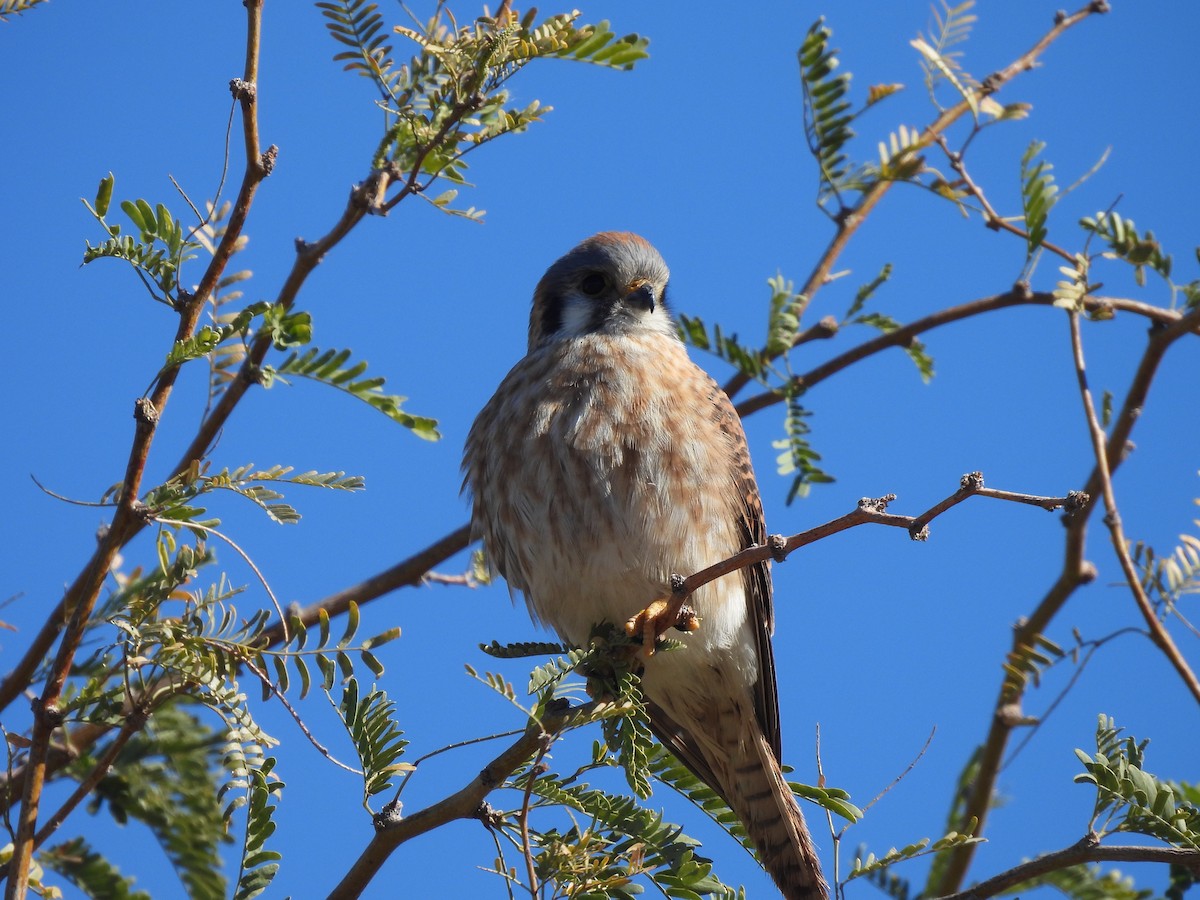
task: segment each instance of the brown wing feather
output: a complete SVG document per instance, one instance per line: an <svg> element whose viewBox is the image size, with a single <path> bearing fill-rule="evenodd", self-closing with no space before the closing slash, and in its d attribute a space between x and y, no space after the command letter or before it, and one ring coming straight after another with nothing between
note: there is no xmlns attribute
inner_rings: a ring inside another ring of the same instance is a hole
<svg viewBox="0 0 1200 900"><path fill-rule="evenodd" d="M777 758L781 759L781 736L774 660L771 639L774 627L770 562L762 562L742 569L749 618L754 623L758 660L758 676L755 688L755 706L760 725ZM752 545L765 545L767 540L765 519L742 423L727 395L714 383L715 394L712 401L720 416L719 427L731 442L731 476L735 481L736 511L743 549Z"/></svg>

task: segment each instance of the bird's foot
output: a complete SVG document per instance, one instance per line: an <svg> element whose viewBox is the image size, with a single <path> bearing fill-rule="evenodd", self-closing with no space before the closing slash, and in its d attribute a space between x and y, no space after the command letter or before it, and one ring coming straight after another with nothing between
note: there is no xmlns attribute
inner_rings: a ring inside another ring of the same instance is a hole
<svg viewBox="0 0 1200 900"><path fill-rule="evenodd" d="M700 620L693 608L683 603L682 598L673 595L657 599L625 622L625 632L632 639L641 643L643 656L648 657L654 654L658 640L671 628L686 632L696 631L700 625Z"/></svg>

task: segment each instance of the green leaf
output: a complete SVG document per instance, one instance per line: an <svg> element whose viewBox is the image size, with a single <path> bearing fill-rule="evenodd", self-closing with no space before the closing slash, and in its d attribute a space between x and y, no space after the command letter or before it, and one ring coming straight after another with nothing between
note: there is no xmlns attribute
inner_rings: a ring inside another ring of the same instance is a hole
<svg viewBox="0 0 1200 900"><path fill-rule="evenodd" d="M350 677L344 687L338 710L353 743L361 765L364 779L363 804L370 811L369 798L390 788L392 777L404 767L397 763L408 744L394 719L395 703L383 692L374 687L360 699L358 682Z"/></svg>
<svg viewBox="0 0 1200 900"><path fill-rule="evenodd" d="M857 850L852 869L847 878L848 881L879 871L900 862L970 844L980 843L984 840L969 833L963 834L952 830L931 845L930 838L925 838L899 849L891 848L881 858L872 853L865 853L865 848L861 847ZM971 829L975 828L975 823L971 822Z"/></svg>
<svg viewBox="0 0 1200 900"><path fill-rule="evenodd" d="M268 385L282 376L296 376L328 384L363 401L412 431L417 436L427 440L440 439L435 420L406 413L402 408L405 397L383 393L380 389L384 383L383 377L358 378L367 367L364 361L344 367L350 356L350 350L333 351L310 348L302 353L293 352L277 367L271 370L267 380Z"/></svg>
<svg viewBox="0 0 1200 900"><path fill-rule="evenodd" d="M638 885L630 883L629 858L636 853L640 871L668 897L707 896L736 897L740 895L713 874L711 864L694 856L698 842L684 833L680 827L663 820L661 814L642 808L635 798L614 795L578 782L579 772L568 779L528 767L511 780L511 786L521 792L528 787L540 806L557 805L582 814L590 823L585 831L572 830L569 834L544 833L539 843L546 848L535 858L540 879L577 884L581 871L598 884L622 885L618 892L595 892L580 896L631 899ZM599 768L613 763L599 757L592 767Z"/></svg>
<svg viewBox="0 0 1200 900"><path fill-rule="evenodd" d="M768 331L764 354L770 356L781 356L792 348L799 330L800 314L807 302L807 296L795 292L794 282L784 279L782 273L778 273L772 278L768 279L771 295L769 303Z"/></svg>
<svg viewBox="0 0 1200 900"><path fill-rule="evenodd" d="M0 22L4 22L8 21L8 17L24 13L49 0L0 0Z"/></svg>
<svg viewBox="0 0 1200 900"><path fill-rule="evenodd" d="M936 96L938 85L944 81L950 82L960 96L967 101L976 117L980 108L986 106L991 98L984 98L977 106L972 89L977 87L977 82L961 66L962 51L954 48L967 41L977 17L971 12L974 6L974 0L966 0L952 7L943 0L939 0L942 10L940 14L936 6L931 8L933 20L929 38L920 37L920 42L925 45L925 49L917 48L922 54L922 64L925 71L925 84L930 98L938 108L942 108Z"/></svg>
<svg viewBox="0 0 1200 900"><path fill-rule="evenodd" d="M1030 144L1021 158L1021 182L1022 204L1027 235L1026 259L1027 263L1046 238L1047 231L1045 226L1050 209L1056 204L1058 189L1051 174L1052 166L1043 160L1034 162L1045 148L1044 142L1034 140Z"/></svg>
<svg viewBox="0 0 1200 900"><path fill-rule="evenodd" d="M820 171L819 203L823 203L831 196L836 197L852 169L842 148L855 135L850 125L854 117L850 112L850 103L847 97L850 79L849 73L833 75L839 64L835 50L828 45L833 34L820 17L809 29L798 52L804 103L804 128L810 151L818 163Z"/></svg>
<svg viewBox="0 0 1200 900"><path fill-rule="evenodd" d="M876 277L858 289L854 301L843 317L842 324L846 324L854 320L868 301L872 298L876 290L890 279L893 268L891 263L885 263Z"/></svg>
<svg viewBox="0 0 1200 900"><path fill-rule="evenodd" d="M194 705L176 701L157 708L145 731L136 733L121 750L116 763L95 790L91 807L93 811L104 805L119 823L131 819L147 826L164 849L190 897L224 897L226 886L219 846L229 841L217 797L216 768L225 738L192 712ZM97 745L69 765L71 777L83 777L92 771L106 745ZM100 892L92 896L120 896Z"/></svg>
<svg viewBox="0 0 1200 900"><path fill-rule="evenodd" d="M62 875L88 896L110 900L151 900L151 895L134 889L135 878L121 875L118 869L103 856L96 851L81 837L76 837L37 853L36 859L39 864Z"/></svg>
<svg viewBox="0 0 1200 900"><path fill-rule="evenodd" d="M306 312L290 312L281 304L275 304L264 310L262 332L269 335L275 348L281 350L285 350L310 343L312 336L312 323L310 314Z"/></svg>
<svg viewBox="0 0 1200 900"><path fill-rule="evenodd" d="M261 765L250 770L249 774L246 830L238 881L233 900L250 900L263 892L270 884L278 869L277 860L282 859L278 852L262 849L267 838L273 834L275 827L272 816L276 808L270 801L278 798L285 785L271 774L275 763L274 758L267 758Z"/></svg>
<svg viewBox="0 0 1200 900"><path fill-rule="evenodd" d="M97 216L103 218L107 213L111 202L115 180L114 175L110 172L107 176L101 179L95 199L94 206L94 211Z"/></svg>
<svg viewBox="0 0 1200 900"><path fill-rule="evenodd" d="M1092 784L1096 792L1093 822L1102 814L1106 814L1106 822L1115 824L1100 830L1133 833L1154 837L1176 847L1200 849L1200 792L1192 785L1161 780L1144 769L1144 752L1147 742L1138 743L1131 737L1122 739L1112 719L1102 713L1099 717L1096 733L1097 753L1092 757L1080 750L1075 750L1086 771L1074 777L1075 782Z"/></svg>
<svg viewBox="0 0 1200 900"><path fill-rule="evenodd" d="M719 324L714 324L711 336L701 319L680 314L678 322L678 332L682 340L686 343L713 354L735 366L739 372L750 378L765 384L767 371L763 351L746 348L738 340L737 335L725 335Z"/></svg>
<svg viewBox="0 0 1200 900"><path fill-rule="evenodd" d="M1166 253L1152 231L1147 230L1144 234L1140 234L1133 220L1124 218L1114 211L1097 213L1095 217L1085 217L1080 222L1081 227L1104 240L1108 245L1107 257L1123 260L1134 267L1135 280L1140 287L1145 285L1145 269L1149 268L1168 281L1172 266L1172 257Z"/></svg>
<svg viewBox="0 0 1200 900"><path fill-rule="evenodd" d="M785 501L789 505L798 497L806 497L814 484L832 483L835 479L816 465L822 458L812 447L807 437L811 430L806 420L813 414L801 405L797 396L788 395L785 400L787 410L784 425L786 437L772 442L773 448L783 451L777 458L777 473L782 476L794 476Z"/></svg>
<svg viewBox="0 0 1200 900"><path fill-rule="evenodd" d="M345 631L337 646L343 649L349 645L357 631L360 620L360 614L358 604L352 601L348 604Z"/></svg>
<svg viewBox="0 0 1200 900"><path fill-rule="evenodd" d="M144 236L158 236L156 215L154 210L146 200L139 198L135 203L138 214L138 219L142 224L141 226Z"/></svg>

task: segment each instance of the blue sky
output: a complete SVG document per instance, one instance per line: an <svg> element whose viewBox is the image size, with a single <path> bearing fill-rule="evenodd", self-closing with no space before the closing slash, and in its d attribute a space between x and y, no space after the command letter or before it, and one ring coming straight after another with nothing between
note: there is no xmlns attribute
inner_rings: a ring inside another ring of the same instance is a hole
<svg viewBox="0 0 1200 900"><path fill-rule="evenodd" d="M756 340L764 328L768 276L805 279L833 227L813 205L816 167L805 149L795 51L812 20L824 13L860 99L869 84L899 82L908 87L862 119L851 155L870 160L888 131L932 119L911 39L930 24L926 2L761 3L747 8L625 2L584 6L584 17L649 36L651 57L630 74L552 61L530 67L511 83L516 101L553 104L548 120L473 155L464 202L488 210L482 227L407 201L385 219L369 218L313 272L298 303L314 317L317 347L350 347L419 413L439 418L443 441L425 444L365 406L314 384L252 392L237 410L212 457L215 467L280 464L365 475L366 493L288 492L304 521L282 528L231 501L212 509L257 561L283 602L306 604L382 570L465 522L458 457L473 416L524 349L528 297L545 267L583 237L606 228L636 230L658 246L672 269L675 308ZM7 301L9 437L0 444L8 514L0 518L0 597L21 594L0 615L18 630L0 635L0 654L12 660L90 552L102 512L44 496L28 476L65 495L93 500L123 475L132 403L160 367L176 323L116 262L79 268L84 241L103 237L80 202L112 170L118 198L144 197L184 212L168 173L194 197L210 197L220 177L230 78L241 72L242 5L55 2L0 27L0 70L7 86L0 293ZM937 727L925 758L844 840L842 872L861 841L877 853L940 833L957 771L986 730L1012 623L1034 607L1061 568L1061 525L1039 510L977 499L936 521L925 545L891 529L861 528L806 548L776 570L777 654L785 753L799 780L814 781L813 727L820 722L825 776L863 806L905 768ZM783 435L781 406L746 422L771 531L794 533L845 513L860 497L898 493L894 511L915 514L954 490L962 473L981 469L991 487L1057 496L1082 485L1090 458L1061 312L1015 309L927 334L938 375L926 386L900 351L877 355L811 391L812 441L836 481L787 508L771 442ZM1019 157L1031 140L1042 139L1060 185L1072 184L1111 147L1108 163L1053 211L1049 239L1075 250L1084 245L1076 219L1113 205L1175 253L1177 280L1196 278L1195 115L1197 6L1178 0L1150 5L1122 1L1070 32L998 99L1032 103L1029 119L987 131L967 156L971 170L1002 214L1019 213ZM294 239L323 235L364 173L381 123L371 85L330 61L337 49L311 3L267 3L260 87L262 143L280 145L279 165L260 191L236 267L254 270L246 299L272 299L291 265ZM1003 799L972 873L977 879L1080 838L1092 808L1072 748L1090 748L1098 712L1152 740L1147 767L1164 776L1195 781L1199 722L1180 681L1144 638L1114 640L999 781ZM400 624L404 636L384 649L384 679L415 753L521 724L514 709L463 674L463 663L504 671L521 685L526 667L493 664L475 645L540 636L501 585L476 590L432 585L384 596L365 609L363 634ZM837 264L846 275L820 292L809 319L840 313L886 261L895 271L872 305L902 321L1008 289L1021 271L1024 245L918 190L895 188ZM1168 551L1193 524L1200 487L1199 350L1195 339L1176 347L1163 366L1116 487L1128 535ZM277 708L262 717L284 742L277 846L286 858L270 897L324 895L370 837L355 779L325 763ZM500 896L488 837L475 823L458 823L402 848L367 896ZM1069 645L1073 626L1092 639L1140 622L1097 516L1087 552L1100 572L1058 618L1049 636ZM1054 3L984 0L963 63L978 79L1010 61L1050 27ZM1092 387L1122 395L1143 345L1144 321L1122 316L1084 329ZM124 831L73 820L153 895L176 896L179 884L135 826ZM164 479L203 410L203 367L194 365L171 400L146 477ZM753 897L770 895L768 883L738 848L663 790L654 796ZM405 797L410 812L467 782L494 750L474 748L424 765ZM1124 266L1098 269L1105 293L1166 304L1161 282L1137 289ZM870 336L863 328L799 349L792 364L800 372ZM221 567L248 589L239 606L268 603L241 562L221 549ZM301 709L337 752L350 753L320 700ZM1031 715L1046 709L1071 674L1064 665L1025 704ZM828 868L833 847L816 808L808 811ZM1033 287L1053 288L1058 263L1043 259ZM129 565L152 561L144 537L126 550ZM718 359L699 358L722 381L730 372ZM3 724L19 730L25 711L12 708ZM1196 660L1196 640L1180 633L1183 650ZM922 880L921 861L897 873ZM1161 891L1161 872L1138 874ZM465 557L440 568L461 573Z"/></svg>

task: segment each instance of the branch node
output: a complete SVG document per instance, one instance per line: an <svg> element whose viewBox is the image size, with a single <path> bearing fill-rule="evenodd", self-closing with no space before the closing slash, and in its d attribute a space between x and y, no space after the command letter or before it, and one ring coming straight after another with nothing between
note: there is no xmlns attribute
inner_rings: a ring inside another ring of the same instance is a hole
<svg viewBox="0 0 1200 900"><path fill-rule="evenodd" d="M686 579L682 576L676 573L672 573L669 579L672 594L676 596L687 594L686 585Z"/></svg>
<svg viewBox="0 0 1200 900"><path fill-rule="evenodd" d="M1107 0L1092 0L1092 2L1089 6L1088 13L1099 14L1105 14L1109 12L1111 8Z"/></svg>
<svg viewBox="0 0 1200 900"><path fill-rule="evenodd" d="M64 715L57 703L48 703L39 698L34 698L31 702L31 708L35 717L43 720L51 730L58 728L64 722Z"/></svg>
<svg viewBox="0 0 1200 900"><path fill-rule="evenodd" d="M350 200L351 206L361 209L369 214L378 215L386 215L386 191L393 178L391 166L373 170L361 183L355 184L351 191Z"/></svg>
<svg viewBox="0 0 1200 900"><path fill-rule="evenodd" d="M909 530L909 535L911 540L919 542L925 542L928 540L930 533L928 524L922 524L918 526L914 524Z"/></svg>
<svg viewBox="0 0 1200 900"><path fill-rule="evenodd" d="M1064 504L1064 509L1068 517L1073 515L1083 510L1090 503L1090 495L1084 491L1069 491Z"/></svg>
<svg viewBox="0 0 1200 900"><path fill-rule="evenodd" d="M773 560L778 563L783 563L788 556L787 541L784 535L776 533L769 536L768 540L768 544L771 551Z"/></svg>
<svg viewBox="0 0 1200 900"><path fill-rule="evenodd" d="M980 92L982 96L989 96L997 91L1003 83L1003 78L1000 73L990 73L982 82L980 86Z"/></svg>
<svg viewBox="0 0 1200 900"><path fill-rule="evenodd" d="M1077 577L1080 584L1088 584L1094 581L1098 575L1098 571L1094 563L1086 560L1082 560L1079 566Z"/></svg>
<svg viewBox="0 0 1200 900"><path fill-rule="evenodd" d="M403 820L402 812L403 804L398 798L386 804L378 813L373 816L373 825L377 832L387 830L396 826Z"/></svg>
<svg viewBox="0 0 1200 900"><path fill-rule="evenodd" d="M1066 19L1068 14L1064 9L1058 9L1054 16L1054 26L1061 26Z"/></svg>
<svg viewBox="0 0 1200 900"><path fill-rule="evenodd" d="M148 397L139 397L135 402L134 417L139 429L155 425L159 417L159 413L153 402Z"/></svg>
<svg viewBox="0 0 1200 900"><path fill-rule="evenodd" d="M259 162L264 178L270 176L275 166L278 157L279 147L272 143L260 156Z"/></svg>
<svg viewBox="0 0 1200 900"><path fill-rule="evenodd" d="M547 701L545 708L545 712L547 716L556 717L561 717L566 715L570 710L570 702L567 698L561 697L557 697Z"/></svg>
<svg viewBox="0 0 1200 900"><path fill-rule="evenodd" d="M858 502L858 509L866 513L881 514L886 513L888 504L897 498L897 494L891 493L878 498L861 498Z"/></svg>
<svg viewBox="0 0 1200 900"><path fill-rule="evenodd" d="M981 471L973 471L962 476L960 480L960 489L976 492L985 487L984 478Z"/></svg>
<svg viewBox="0 0 1200 900"><path fill-rule="evenodd" d="M503 824L503 814L486 801L481 801L472 816L479 820L490 830L499 829Z"/></svg>
<svg viewBox="0 0 1200 900"><path fill-rule="evenodd" d="M239 78L230 79L229 86L230 92L234 99L249 104L255 103L256 98L256 86L253 82L249 82Z"/></svg>
<svg viewBox="0 0 1200 900"><path fill-rule="evenodd" d="M1023 713L1020 701L1002 704L996 711L996 717L1000 723L1009 728L1014 728L1020 726L1031 726L1039 723L1038 717L1028 716Z"/></svg>

